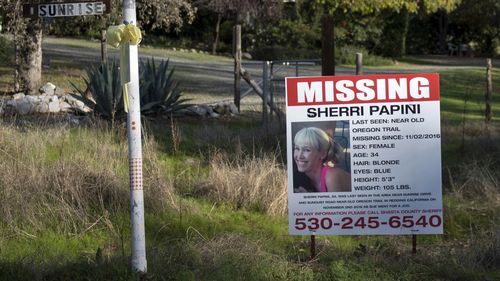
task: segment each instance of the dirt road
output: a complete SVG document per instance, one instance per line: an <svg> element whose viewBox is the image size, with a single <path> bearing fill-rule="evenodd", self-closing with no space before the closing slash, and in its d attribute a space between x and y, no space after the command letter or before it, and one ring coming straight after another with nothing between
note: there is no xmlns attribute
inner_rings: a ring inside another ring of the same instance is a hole
<svg viewBox="0 0 500 281"><path fill-rule="evenodd" d="M180 86L185 96L192 99L196 103L212 103L224 100L232 100L234 83L232 62L226 59L219 62L201 62L170 58L170 64L175 67L174 77L180 82ZM388 73L425 73L434 72L445 69L475 67L484 63L484 59L440 56L429 57L417 59L426 61L430 65L423 65L404 67L398 64L393 68L376 69L364 68L363 74ZM93 63L99 63L100 57L100 51L92 48L70 46L53 43L43 43L43 56L52 60L67 60L84 64ZM275 93L283 91L282 84L279 80L286 76L295 76L298 70L299 76L314 76L321 75L321 65L305 63L297 67L276 62L273 66L273 78L277 81L270 87L275 87ZM243 67L249 71L256 81L260 83L262 79L263 61L244 61ZM347 67L336 67L336 75L354 75L356 69ZM256 94L252 93L243 99L241 103L258 104L260 100ZM250 90L249 85L242 81L242 94ZM114 50L109 50L109 57L118 58L118 52ZM139 48L140 59L146 59L152 57L149 55L142 55ZM155 59L169 59L164 57ZM498 66L499 61L494 61Z"/></svg>

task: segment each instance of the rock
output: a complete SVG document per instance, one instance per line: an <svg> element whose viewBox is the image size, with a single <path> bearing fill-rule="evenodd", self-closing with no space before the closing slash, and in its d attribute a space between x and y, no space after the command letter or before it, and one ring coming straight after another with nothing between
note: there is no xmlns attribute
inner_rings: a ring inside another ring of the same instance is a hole
<svg viewBox="0 0 500 281"><path fill-rule="evenodd" d="M47 83L39 89L39 92L42 94L53 95L55 94L56 86L53 84L49 82Z"/></svg>
<svg viewBox="0 0 500 281"><path fill-rule="evenodd" d="M59 98L56 96L52 96L54 97L51 97L49 102L48 104L49 112L53 113L57 113L60 112L59 102Z"/></svg>
<svg viewBox="0 0 500 281"><path fill-rule="evenodd" d="M213 109L215 112L221 115L229 114L227 105L224 103L219 103L215 105Z"/></svg>
<svg viewBox="0 0 500 281"><path fill-rule="evenodd" d="M229 113L235 115L239 115L239 112L237 106L233 103L229 103Z"/></svg>
<svg viewBox="0 0 500 281"><path fill-rule="evenodd" d="M71 112L73 111L73 107L67 102L61 99L59 103L59 105L61 112Z"/></svg>
<svg viewBox="0 0 500 281"><path fill-rule="evenodd" d="M24 93L16 93L18 94L14 94L13 97L14 100L21 99L22 99L26 96L25 95Z"/></svg>
<svg viewBox="0 0 500 281"><path fill-rule="evenodd" d="M207 116L208 114L208 108L209 107L205 106L193 105L195 106L189 107L189 111L190 111L199 116Z"/></svg>
<svg viewBox="0 0 500 281"><path fill-rule="evenodd" d="M88 113L92 111L92 109L87 106L81 101L70 95L66 95L65 97L64 95L63 101L66 101L72 108L74 110L81 112Z"/></svg>
<svg viewBox="0 0 500 281"><path fill-rule="evenodd" d="M64 89L60 88L61 87L56 87L54 93L55 95L59 97L63 97L65 94L65 93Z"/></svg>
<svg viewBox="0 0 500 281"><path fill-rule="evenodd" d="M26 115L33 112L34 111L34 107L32 103L31 103L29 99L17 99L11 101L15 102L11 105L14 107L14 111L19 114L22 115Z"/></svg>
<svg viewBox="0 0 500 281"><path fill-rule="evenodd" d="M39 103L39 104L35 106L34 111L40 113L48 113L49 111L49 107L48 103L44 102L43 102Z"/></svg>
<svg viewBox="0 0 500 281"><path fill-rule="evenodd" d="M242 52L242 58L245 59L251 60L252 59L252 55L251 54L246 52Z"/></svg>

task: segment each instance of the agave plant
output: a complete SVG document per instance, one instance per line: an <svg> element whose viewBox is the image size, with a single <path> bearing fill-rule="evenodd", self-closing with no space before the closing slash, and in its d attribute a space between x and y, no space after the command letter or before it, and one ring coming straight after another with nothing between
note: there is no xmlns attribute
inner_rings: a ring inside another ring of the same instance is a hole
<svg viewBox="0 0 500 281"><path fill-rule="evenodd" d="M89 66L86 70L87 78L84 79L86 86L86 90L82 91L77 86L72 83L73 86L80 95L72 95L77 99L83 102L92 109L95 114L102 118L113 122L125 115L123 104L123 98L119 67L115 60L110 63L104 63L99 66L93 65ZM187 99L181 99L181 92L178 87L178 83L172 79L174 71L173 69L169 71L168 66L169 61L162 61L157 65L153 59L149 59L145 62L141 62L140 85L140 96L141 112L146 115L153 114L164 114L173 115L177 114L182 110L191 105L186 103Z"/></svg>
<svg viewBox="0 0 500 281"><path fill-rule="evenodd" d="M141 61L140 89L141 111L144 114L164 114L175 115L180 113L184 109L191 105L186 103L189 100L181 98L181 91L179 90L177 81L173 80L174 69L168 70L169 60L163 60L157 65L155 62L154 57L145 61Z"/></svg>
<svg viewBox="0 0 500 281"><path fill-rule="evenodd" d="M123 104L123 99L121 82L118 63L115 60L110 63L104 63L100 65L92 65L86 68L86 72L87 78L84 78L86 86L86 90L82 91L76 85L72 84L73 86L80 95L71 95L75 98L83 102L88 106L93 109L93 112L102 118L113 122L119 118L122 118L125 114Z"/></svg>

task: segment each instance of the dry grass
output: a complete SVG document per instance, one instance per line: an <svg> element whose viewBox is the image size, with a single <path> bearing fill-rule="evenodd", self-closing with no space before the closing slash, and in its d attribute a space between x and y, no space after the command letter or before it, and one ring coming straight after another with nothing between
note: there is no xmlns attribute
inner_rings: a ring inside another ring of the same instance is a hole
<svg viewBox="0 0 500 281"><path fill-rule="evenodd" d="M0 128L0 222L15 230L30 229L30 231L45 231L49 225L64 233L82 233L115 212L128 209L129 200L128 164L127 155L126 138L110 131L102 129L72 128L68 126L43 126L34 128L3 125ZM156 154L149 150L154 148L154 144L146 143L144 156L144 186L147 194L153 194L146 197L147 203L158 208L162 208L173 203L173 190L168 177L163 175Z"/></svg>
<svg viewBox="0 0 500 281"><path fill-rule="evenodd" d="M287 209L287 174L284 166L279 163L277 155L262 152L257 155L245 155L241 152L230 155L217 151L212 153L210 164L210 173L207 179L209 191L209 196L219 201L229 202L238 207L254 208L264 211L269 214L276 215L282 215L286 213Z"/></svg>

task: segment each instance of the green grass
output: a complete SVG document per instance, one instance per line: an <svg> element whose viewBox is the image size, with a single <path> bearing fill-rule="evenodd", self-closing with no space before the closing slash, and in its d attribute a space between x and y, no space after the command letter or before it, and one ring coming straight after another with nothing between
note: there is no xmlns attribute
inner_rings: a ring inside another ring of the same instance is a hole
<svg viewBox="0 0 500 281"><path fill-rule="evenodd" d="M486 80L485 69L475 68L470 69L448 70L440 72L441 104L442 119L445 120L457 122L463 121L464 117L468 121L473 121L484 120L484 116L486 84ZM492 112L498 112L500 109L500 89L494 87L492 95ZM500 70L494 68L493 73L493 85L500 85ZM500 121L499 117L495 116L493 121Z"/></svg>
<svg viewBox="0 0 500 281"><path fill-rule="evenodd" d="M139 55L154 56L158 56L167 57L172 59L196 61L203 62L229 62L233 59L226 57L213 55L205 53L193 52L189 49L182 49L180 48L175 50L149 46L144 46L140 45L139 50ZM95 50L100 50L101 46L101 43L97 41L91 41L82 39L66 38L44 37L44 43L51 44L55 44L55 43L66 46L90 49ZM108 45L107 47L109 54L119 54L118 49Z"/></svg>
<svg viewBox="0 0 500 281"><path fill-rule="evenodd" d="M281 215L270 216L259 209L239 207L233 204L215 200L203 192L196 193L199 185L208 178L210 159L206 153L173 152L164 148L169 146L168 123L163 128L147 126L144 150L145 162L146 226L149 280L470 280L495 280L500 274L496 267L500 250L495 241L500 241L499 220L496 215L500 210L497 203L499 191L491 183L479 179L496 178L496 162L452 168L453 184L446 182L444 200L446 211L444 236L419 236L418 255L411 255L411 238L403 236L317 236L317 257L314 261L309 261L309 237L287 235L287 219ZM104 126L95 126L87 128L60 128L48 125L41 128L31 127L2 127L0 159L2 164L0 186L2 202L0 225L0 280L138 280L139 276L129 270L130 240L126 162L125 136L122 130L111 131ZM196 132L211 124L183 124L180 120L178 125L190 145L215 148L234 153L225 140L215 139L201 146L208 139L192 137ZM30 174L21 183L6 173L15 174L32 169L39 169L37 173L51 173L48 178ZM44 194L53 194L62 200L50 200L53 209L43 207ZM15 198L12 187L19 191L29 191L32 197L24 192L18 195L26 199L15 204L8 200ZM176 192L172 200L162 194L171 184ZM92 198L105 198L103 206L96 205ZM245 121L240 125L247 130L256 130ZM230 127L227 132L237 130L238 124L234 120ZM243 149L251 148L252 144L242 139ZM76 165L76 169L60 166L64 163ZM13 213L11 210L25 206L21 212ZM62 168L61 173L49 172L54 168ZM108 170L103 175L96 171L102 169ZM167 135L156 139L155 133ZM52 175L58 175L55 186ZM95 190L89 193L79 187ZM19 171L8 168L17 165ZM71 196L82 199L72 201ZM68 172L68 177L60 177ZM75 209L79 212L66 212Z"/></svg>
<svg viewBox="0 0 500 281"><path fill-rule="evenodd" d="M227 167L227 175L253 161L264 161L264 155L277 155L278 162L283 162L283 135L262 130L258 121L245 117L219 121L186 119L144 121L144 169L148 271L148 280L500 280L500 211L498 125L499 118L495 116L488 132L484 126L482 114L485 78L483 68L441 70L441 102L443 138L443 177L444 183L445 235L418 236L418 254L411 254L411 238L407 236L317 236L317 254L316 260L309 260L309 237L287 235L288 223L284 214L268 215L260 204L237 204L217 198L212 173L215 151L241 159ZM90 123L88 127L72 127L68 125L15 125L0 121L0 280L140 280L140 276L130 271L130 224L126 133L122 123L112 130L100 122ZM78 65L62 61L53 61L46 77L63 84L67 76L78 79L81 71ZM98 48L99 44L68 39L68 44ZM0 88L7 80L8 68L0 66ZM498 89L494 86L494 113L500 110ZM500 85L500 72L494 69L494 85ZM179 139L173 137L172 123L179 129ZM174 143L178 144L177 150L172 149Z"/></svg>

